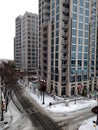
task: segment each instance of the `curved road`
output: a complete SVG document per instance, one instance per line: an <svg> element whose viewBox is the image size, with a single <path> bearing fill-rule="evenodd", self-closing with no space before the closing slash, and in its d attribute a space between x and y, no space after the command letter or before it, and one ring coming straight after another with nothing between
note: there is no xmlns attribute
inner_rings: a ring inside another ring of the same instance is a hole
<svg viewBox="0 0 98 130"><path fill-rule="evenodd" d="M19 87L18 87L17 91L15 93L17 97L17 98L23 107L25 111L30 118L33 123L37 126L38 130L61 130L60 128L54 120L53 120L48 116L47 115L39 106L39 104L38 106L34 100L31 101L28 97L26 93L25 95L25 90L23 88Z"/></svg>

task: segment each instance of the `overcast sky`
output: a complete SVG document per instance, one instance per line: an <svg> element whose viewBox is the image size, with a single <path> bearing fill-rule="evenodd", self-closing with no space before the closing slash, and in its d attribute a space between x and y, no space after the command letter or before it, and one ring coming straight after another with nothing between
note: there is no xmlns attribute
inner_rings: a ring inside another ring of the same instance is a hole
<svg viewBox="0 0 98 130"><path fill-rule="evenodd" d="M14 48L13 50L14 46L13 46L14 44L13 39L15 35L15 18L20 15L23 15L26 11L34 13L37 13L38 15L38 0L1 0L0 3L0 59L14 59Z"/></svg>

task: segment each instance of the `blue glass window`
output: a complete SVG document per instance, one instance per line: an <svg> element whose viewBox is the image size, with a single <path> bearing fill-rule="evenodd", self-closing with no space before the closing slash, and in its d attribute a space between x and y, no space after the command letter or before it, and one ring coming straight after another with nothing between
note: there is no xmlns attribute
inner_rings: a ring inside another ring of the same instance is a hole
<svg viewBox="0 0 98 130"><path fill-rule="evenodd" d="M84 44L87 45L89 44L89 39L85 39L85 40Z"/></svg>
<svg viewBox="0 0 98 130"><path fill-rule="evenodd" d="M77 4L77 0L73 0L73 3L76 4Z"/></svg>
<svg viewBox="0 0 98 130"><path fill-rule="evenodd" d="M79 30L79 36L82 37L83 35L83 31Z"/></svg>
<svg viewBox="0 0 98 130"><path fill-rule="evenodd" d="M88 59L88 53L84 53L84 59Z"/></svg>
<svg viewBox="0 0 98 130"><path fill-rule="evenodd" d="M83 39L81 38L77 39L80 41L78 41L80 45L81 44L83 43Z"/></svg>
<svg viewBox="0 0 98 130"><path fill-rule="evenodd" d="M72 43L75 44L76 44L76 37L72 37Z"/></svg>
<svg viewBox="0 0 98 130"><path fill-rule="evenodd" d="M56 0L56 5L57 5L61 2L59 0Z"/></svg>
<svg viewBox="0 0 98 130"><path fill-rule="evenodd" d="M77 20L77 14L73 13L73 19L76 20Z"/></svg>
<svg viewBox="0 0 98 130"><path fill-rule="evenodd" d="M76 45L72 45L72 51L76 51Z"/></svg>
<svg viewBox="0 0 98 130"><path fill-rule="evenodd" d="M81 74L82 70L82 68L78 68L78 69L77 73L80 74Z"/></svg>
<svg viewBox="0 0 98 130"><path fill-rule="evenodd" d="M87 32L85 32L85 38L89 38L89 33Z"/></svg>
<svg viewBox="0 0 98 130"><path fill-rule="evenodd" d="M78 60L78 67L81 66L82 66L82 60Z"/></svg>
<svg viewBox="0 0 98 130"><path fill-rule="evenodd" d="M56 9L56 14L59 13L59 6L57 6Z"/></svg>
<svg viewBox="0 0 98 130"><path fill-rule="evenodd" d="M84 0L80 0L80 6L84 6Z"/></svg>
<svg viewBox="0 0 98 130"><path fill-rule="evenodd" d="M95 47L95 41L92 41L92 46Z"/></svg>
<svg viewBox="0 0 98 130"><path fill-rule="evenodd" d="M83 14L83 8L80 7L80 14Z"/></svg>
<svg viewBox="0 0 98 130"><path fill-rule="evenodd" d="M78 59L82 59L82 53L78 53Z"/></svg>
<svg viewBox="0 0 98 130"><path fill-rule="evenodd" d="M75 67L76 61L75 60L71 60L71 66L74 67Z"/></svg>
<svg viewBox="0 0 98 130"><path fill-rule="evenodd" d="M76 53L71 53L71 57L72 59L76 59Z"/></svg>
<svg viewBox="0 0 98 130"><path fill-rule="evenodd" d="M77 12L77 6L75 5L73 5L73 12Z"/></svg>
<svg viewBox="0 0 98 130"><path fill-rule="evenodd" d="M76 28L77 26L77 22L76 21L72 21L72 28Z"/></svg>
<svg viewBox="0 0 98 130"><path fill-rule="evenodd" d="M89 9L89 2L86 2L86 8Z"/></svg>
<svg viewBox="0 0 98 130"><path fill-rule="evenodd" d="M87 81L87 75L84 75L83 77L83 81Z"/></svg>
<svg viewBox="0 0 98 130"><path fill-rule="evenodd" d="M78 48L78 52L82 52L82 46L79 45Z"/></svg>
<svg viewBox="0 0 98 130"><path fill-rule="evenodd" d="M89 16L89 10L85 10L85 15L88 16Z"/></svg>
<svg viewBox="0 0 98 130"><path fill-rule="evenodd" d="M92 35L92 40L95 40L95 35Z"/></svg>
<svg viewBox="0 0 98 130"><path fill-rule="evenodd" d="M71 77L70 81L73 82L75 82L75 76L71 76Z"/></svg>
<svg viewBox="0 0 98 130"><path fill-rule="evenodd" d="M77 81L81 81L81 75L79 75L78 74Z"/></svg>
<svg viewBox="0 0 98 130"><path fill-rule="evenodd" d="M88 71L87 67L84 67L84 73L87 73Z"/></svg>
<svg viewBox="0 0 98 130"><path fill-rule="evenodd" d="M95 53L95 48L92 48L92 53Z"/></svg>
<svg viewBox="0 0 98 130"><path fill-rule="evenodd" d="M88 64L87 60L84 60L84 66L87 66Z"/></svg>
<svg viewBox="0 0 98 130"><path fill-rule="evenodd" d="M71 74L75 74L75 68L71 68Z"/></svg>
<svg viewBox="0 0 98 130"><path fill-rule="evenodd" d="M52 9L56 8L55 7L55 3L53 1L52 5Z"/></svg>
<svg viewBox="0 0 98 130"><path fill-rule="evenodd" d="M95 54L92 54L92 59L94 59Z"/></svg>
<svg viewBox="0 0 98 130"><path fill-rule="evenodd" d="M87 17L85 17L85 23L89 23L89 18Z"/></svg>
<svg viewBox="0 0 98 130"><path fill-rule="evenodd" d="M72 35L75 36L76 36L76 29L72 29Z"/></svg>
<svg viewBox="0 0 98 130"><path fill-rule="evenodd" d="M84 46L84 52L88 52L88 46Z"/></svg>
<svg viewBox="0 0 98 130"><path fill-rule="evenodd" d="M85 30L89 31L89 25L87 24L85 24Z"/></svg>
<svg viewBox="0 0 98 130"><path fill-rule="evenodd" d="M59 27L59 22L56 22L56 29L60 28Z"/></svg>
<svg viewBox="0 0 98 130"><path fill-rule="evenodd" d="M52 10L52 18L54 16L55 10Z"/></svg>
<svg viewBox="0 0 98 130"><path fill-rule="evenodd" d="M56 17L56 21L60 20L59 19L59 14L57 14Z"/></svg>
<svg viewBox="0 0 98 130"><path fill-rule="evenodd" d="M83 29L83 23L79 23L79 29Z"/></svg>
<svg viewBox="0 0 98 130"><path fill-rule="evenodd" d="M83 22L83 16L81 15L79 15L79 21L82 22Z"/></svg>

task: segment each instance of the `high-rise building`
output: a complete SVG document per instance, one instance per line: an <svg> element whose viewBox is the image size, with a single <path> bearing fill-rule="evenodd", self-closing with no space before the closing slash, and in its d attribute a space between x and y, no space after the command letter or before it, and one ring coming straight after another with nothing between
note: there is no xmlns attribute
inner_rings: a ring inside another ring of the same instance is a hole
<svg viewBox="0 0 98 130"><path fill-rule="evenodd" d="M14 43L15 47L15 52L17 52L17 55L15 54L17 56L19 55L21 57L15 57L15 60L16 66L19 62L20 64L20 68L24 70L25 69L27 71L28 75L31 75L35 73L38 66L38 15L36 14L34 14L27 12L22 16L18 16L20 17L16 18L16 29L15 44ZM19 46L19 50L18 52L18 48Z"/></svg>
<svg viewBox="0 0 98 130"><path fill-rule="evenodd" d="M39 0L39 69L40 77L46 80L47 84L47 91L52 91L59 96L64 95L70 96L78 93L79 89L83 89L84 88L88 91L94 90L96 87L95 81L96 75L96 51L97 29L97 19L96 0Z"/></svg>
<svg viewBox="0 0 98 130"><path fill-rule="evenodd" d="M21 16L18 16L15 21L16 25L15 23L15 30L16 28L15 32L14 45L14 58L16 67L19 68L21 67Z"/></svg>

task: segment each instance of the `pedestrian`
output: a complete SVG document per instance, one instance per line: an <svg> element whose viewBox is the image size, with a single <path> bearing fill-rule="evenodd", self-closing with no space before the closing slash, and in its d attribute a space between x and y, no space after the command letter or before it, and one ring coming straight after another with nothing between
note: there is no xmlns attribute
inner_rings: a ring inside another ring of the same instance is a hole
<svg viewBox="0 0 98 130"><path fill-rule="evenodd" d="M49 105L51 108L52 103L50 101Z"/></svg>

